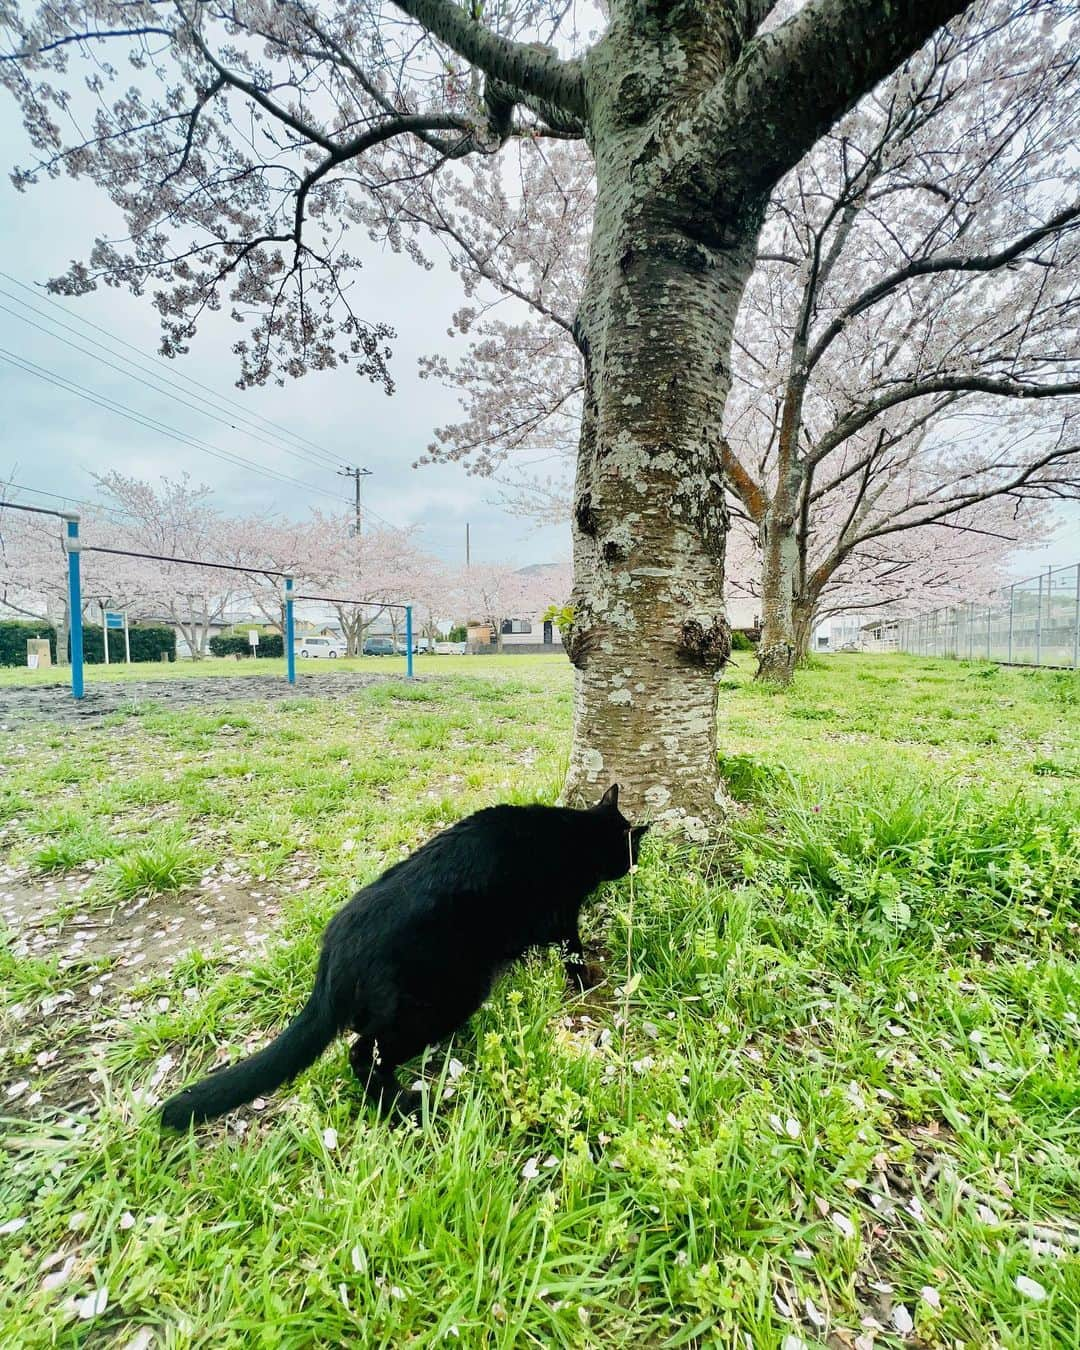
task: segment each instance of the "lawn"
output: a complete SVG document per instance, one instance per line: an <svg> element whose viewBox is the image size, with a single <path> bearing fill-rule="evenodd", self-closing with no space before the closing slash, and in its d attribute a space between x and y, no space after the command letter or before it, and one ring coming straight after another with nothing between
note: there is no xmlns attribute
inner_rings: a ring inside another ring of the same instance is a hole
<svg viewBox="0 0 1080 1350"><path fill-rule="evenodd" d="M727 837L705 853L650 839L636 875L601 894L587 922L610 978L586 998L570 998L554 954L510 974L464 1036L415 1065L429 1104L424 1128L390 1130L362 1112L341 1042L289 1089L187 1139L160 1135L152 1106L199 1071L262 1044L307 995L322 924L353 888L446 823L489 801L553 800L567 757L572 673L564 662L530 658L420 660L415 684L391 678L331 700L307 696L179 710L149 700L77 727L17 719L0 747L0 916L6 923L0 1044L0 1344L16 1346L218 1347L589 1346L1067 1347L1080 1340L1080 675L898 657L835 657L805 673L786 695L753 687L746 656L720 687L721 745L734 804Z"/></svg>
<svg viewBox="0 0 1080 1350"><path fill-rule="evenodd" d="M84 665L84 677L87 684L121 681L168 680L193 676L239 678L271 675L285 679L285 658L240 659L208 657L198 661L121 663ZM406 663L404 656L369 656L332 660L296 658L295 664L298 680L308 675L353 671L368 673L404 675ZM24 667L0 667L0 688L13 686L70 685L70 667L51 666L47 669L29 670ZM415 673L445 673L460 669L462 657L417 655L414 659ZM510 660L530 659L500 656L482 658L501 665Z"/></svg>

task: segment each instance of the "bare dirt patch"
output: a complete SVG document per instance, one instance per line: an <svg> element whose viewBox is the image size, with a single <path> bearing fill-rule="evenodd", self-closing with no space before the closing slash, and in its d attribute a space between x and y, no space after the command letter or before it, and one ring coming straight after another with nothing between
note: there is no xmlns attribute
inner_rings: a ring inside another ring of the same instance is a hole
<svg viewBox="0 0 1080 1350"><path fill-rule="evenodd" d="M292 877L261 884L211 868L197 889L123 902L110 910L80 908L80 898L94 876L90 869L61 880L41 880L10 867L0 872L0 924L6 933L10 956L55 961L59 977L7 1009L0 1028L0 1114L36 1115L57 1107L69 1111L91 1106L95 1099L94 1055L127 1028L129 1019L152 1008L165 1013L174 1002L196 996L196 990L177 987L171 994L139 998L132 991L148 976L170 972L181 959L196 949L212 955L217 969L246 964L272 936L280 915L280 898L298 884Z"/></svg>
<svg viewBox="0 0 1080 1350"><path fill-rule="evenodd" d="M77 724L90 723L106 715L164 708L218 707L225 702L280 700L302 697L339 698L372 685L403 678L403 673L333 672L299 673L296 685L289 685L282 675L188 676L140 680L97 681L87 684L83 699L75 700L66 684L0 686L0 732L31 720Z"/></svg>

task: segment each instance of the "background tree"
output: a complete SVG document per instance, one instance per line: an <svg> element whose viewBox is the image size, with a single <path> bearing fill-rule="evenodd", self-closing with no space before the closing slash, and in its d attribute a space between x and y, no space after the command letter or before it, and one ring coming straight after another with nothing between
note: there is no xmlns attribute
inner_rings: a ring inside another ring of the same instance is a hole
<svg viewBox="0 0 1080 1350"><path fill-rule="evenodd" d="M0 608L7 617L36 619L43 618L53 625L57 634L56 660L58 664L66 664L69 615L66 556L62 545L61 522L54 518L0 508Z"/></svg>
<svg viewBox="0 0 1080 1350"><path fill-rule="evenodd" d="M457 616L459 609L459 589L455 572L439 559L430 555L422 554L418 572L412 583L410 592L416 605L415 621L417 633L427 639L430 649L440 636L445 626Z"/></svg>
<svg viewBox="0 0 1080 1350"><path fill-rule="evenodd" d="M283 634L285 621L282 579L278 573L292 576L296 594L309 590L314 581L309 570L314 552L312 539L314 528L310 520L294 521L279 517L257 516L236 521L231 527L236 550L249 567L266 567L267 574L239 574L236 581L245 599L270 627Z"/></svg>
<svg viewBox="0 0 1080 1350"><path fill-rule="evenodd" d="M257 316L237 346L246 383L346 362L385 383L385 328L358 315L342 282L354 263L341 234L352 223L400 240L411 181L470 155L491 154L513 138L584 138L595 160L597 187L588 268L572 332L586 366L574 514L575 580L571 656L579 670L567 795L595 796L598 785L619 778L628 810L704 831L718 799L715 679L724 655L723 570L727 520L720 453L735 319L772 187L854 103L964 7L963 0L812 0L778 23L770 0L675 5L666 0L610 0L602 36L585 50L572 27L572 6L525 0L490 11L439 0L398 0L391 9L357 0L324 12L312 4L162 7L124 0L77 2L27 15L7 7L4 80L20 102L39 161L17 175L20 186L63 169L98 181L126 211L130 243L99 242L59 285L80 292L104 279L155 289L169 352L185 349L203 307L228 303L237 320ZM95 130L76 144L63 140L73 86L67 67L76 54L91 62ZM108 102L107 87L123 78L122 93Z"/></svg>
<svg viewBox="0 0 1080 1350"><path fill-rule="evenodd" d="M315 595L330 596L330 606L342 629L349 657L361 654L366 630L377 620L388 614L387 602L403 604L411 600L410 587L419 569L414 532L394 529L368 529L358 536L355 531L355 518L350 511L331 516L317 510L310 514L304 531L305 553L298 568Z"/></svg>
<svg viewBox="0 0 1080 1350"><path fill-rule="evenodd" d="M246 564L245 537L211 504L211 489L206 485L193 486L187 474L176 480L161 478L158 486L114 471L94 478L100 491L118 512L118 523L111 532L112 546L163 558L193 559L241 566ZM207 655L211 626L222 622L233 605L247 590L243 573L162 561L123 560L129 576L133 562L138 570L124 588L136 594L143 609L151 605L178 627L194 661ZM118 560L103 560L106 555L92 555L94 571L87 567L87 593L114 587Z"/></svg>
<svg viewBox="0 0 1080 1350"><path fill-rule="evenodd" d="M485 564L473 564L459 572L457 586L460 603L467 623L487 625L491 630L497 651L502 649L502 622L509 619L536 619L550 604L563 598L569 591L569 569L561 565L521 569L508 562L496 562Z"/></svg>
<svg viewBox="0 0 1080 1350"><path fill-rule="evenodd" d="M1080 490L1078 442L1068 425L1080 401L1080 344L1076 341L1080 290L1080 164L1066 150L1080 131L1075 85L1080 25L1044 20L999 2L972 13L968 21L940 34L835 128L781 185L771 205L739 328L735 388L727 407L725 459L731 482L762 536L764 617L759 674L785 680L804 647L809 619L831 574L859 548L937 520L971 525L970 508L1003 495L1014 503Z"/></svg>
<svg viewBox="0 0 1080 1350"><path fill-rule="evenodd" d="M971 509L945 524L934 524L888 536L856 551L833 571L816 604L809 627L838 614L888 615L905 616L964 601L980 601L1007 583L1007 562L1016 548L1019 529L1026 544L1047 533L1047 512L1038 506L1027 505L1022 523L1017 522L1014 506L1006 500L996 500ZM965 516L973 522L967 527L962 523Z"/></svg>

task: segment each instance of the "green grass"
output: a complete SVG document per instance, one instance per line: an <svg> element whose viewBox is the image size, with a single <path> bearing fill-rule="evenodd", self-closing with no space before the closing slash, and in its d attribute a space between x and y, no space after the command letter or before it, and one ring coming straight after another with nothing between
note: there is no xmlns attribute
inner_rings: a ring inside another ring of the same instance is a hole
<svg viewBox="0 0 1080 1350"><path fill-rule="evenodd" d="M722 760L736 805L727 839L705 854L650 839L636 877L602 894L588 924L607 951L608 988L568 1002L554 955L510 974L450 1052L427 1060L429 1117L422 1132L390 1131L361 1111L341 1044L239 1134L217 1127L195 1142L162 1138L141 1092L163 1095L214 1060L259 1042L294 1011L308 990L322 924L353 887L450 820L490 800L552 800L566 759L571 679L566 665L514 658L450 664L429 684L384 683L329 703L309 698L181 712L144 710L120 726L20 733L21 751L3 752L0 842L28 883L91 873L84 905L181 886L207 871L282 901L277 938L238 964L209 947L83 1008L81 974L50 959L0 953L0 1005L8 1011L0 1088L22 1078L56 1101L43 1051L80 1067L78 1101L93 1069L97 1109L34 1111L6 1122L0 1165L0 1222L25 1217L26 1226L0 1238L0 1342L19 1346L125 1344L144 1327L164 1346L718 1346L877 1345L1056 1347L1080 1345L1080 677L906 658L843 657L820 663L782 696L750 685L746 658L720 689ZM64 1303L103 1289L108 1306L85 1320ZM46 1017L40 1003L68 991L77 999Z"/></svg>
<svg viewBox="0 0 1080 1350"><path fill-rule="evenodd" d="M284 658L254 660L207 657L197 662L186 659L168 663L149 662L133 664L84 665L84 676L86 684L151 680L164 681L190 677L240 679L256 676L284 677ZM421 654L414 656L414 674L460 674L464 665L473 670L479 667L486 671L499 669L544 668L549 662L562 663L558 656L490 656L470 658ZM331 660L296 660L296 669L300 690L305 676L358 671L367 674L401 676L405 674L406 662L404 656L369 656ZM54 667L30 671L24 667L0 667L0 687L17 686L64 685L70 683L70 667Z"/></svg>

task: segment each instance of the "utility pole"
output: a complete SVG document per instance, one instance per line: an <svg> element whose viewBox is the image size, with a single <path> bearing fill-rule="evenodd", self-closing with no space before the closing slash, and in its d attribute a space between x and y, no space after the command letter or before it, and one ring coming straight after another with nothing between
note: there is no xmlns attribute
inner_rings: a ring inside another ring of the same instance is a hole
<svg viewBox="0 0 1080 1350"><path fill-rule="evenodd" d="M346 466L337 472L342 476L354 478L355 488L355 536L359 538L361 534L362 526L361 499L361 479L366 476L370 476L372 471L366 468L357 466Z"/></svg>

